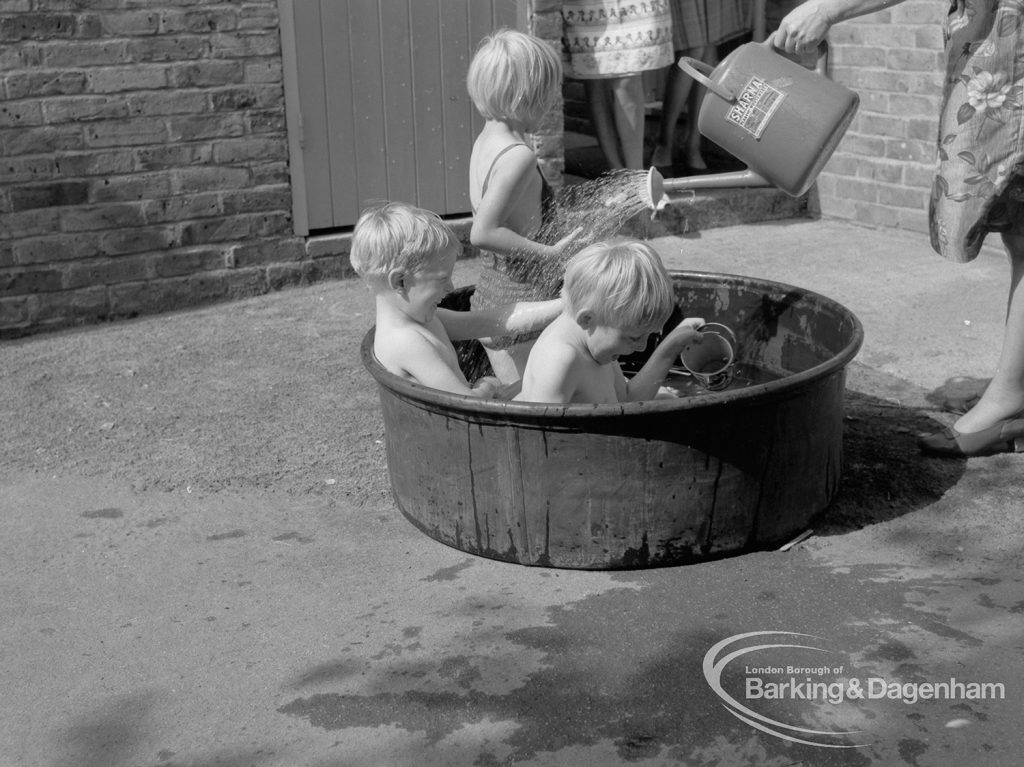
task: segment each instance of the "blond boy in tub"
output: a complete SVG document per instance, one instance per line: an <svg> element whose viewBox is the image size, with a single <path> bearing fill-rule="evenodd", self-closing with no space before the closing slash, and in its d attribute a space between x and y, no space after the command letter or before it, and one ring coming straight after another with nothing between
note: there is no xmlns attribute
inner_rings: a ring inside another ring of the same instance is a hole
<svg viewBox="0 0 1024 767"><path fill-rule="evenodd" d="M531 351L524 374L522 389L515 400L552 403L615 403L656 398L662 383L685 345L700 342L702 318L686 318L660 342L638 374L627 380L617 362L620 357L646 349L650 334L661 331L675 306L671 280L656 252L646 243L634 241L595 243L580 252L567 263L562 291L563 307L559 316L543 331Z"/></svg>
<svg viewBox="0 0 1024 767"><path fill-rule="evenodd" d="M374 355L385 368L395 374L433 388L479 398L507 397L514 391L503 386L495 377L485 377L471 384L460 369L453 341L540 330L560 313L561 301L520 302L485 310L462 312L439 308L440 301L453 289L452 274L462 246L452 231L435 213L399 202L388 202L362 212L352 236L351 265L375 295L375 316Z"/></svg>

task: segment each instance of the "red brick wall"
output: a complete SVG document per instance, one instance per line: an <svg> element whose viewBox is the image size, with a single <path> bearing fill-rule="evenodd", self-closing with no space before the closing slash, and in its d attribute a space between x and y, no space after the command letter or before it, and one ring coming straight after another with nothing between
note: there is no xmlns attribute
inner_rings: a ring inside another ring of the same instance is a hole
<svg viewBox="0 0 1024 767"><path fill-rule="evenodd" d="M836 25L829 34L832 47L831 76L856 91L861 99L859 113L817 183L822 215L847 219L873 226L894 227L927 232L927 204L936 158L937 120L944 72L943 68L941 23L947 4L936 0L910 0L890 9Z"/></svg>
<svg viewBox="0 0 1024 767"><path fill-rule="evenodd" d="M277 0L248 0L244 3L195 0L96 0L54 3L47 0L0 0L0 329L2 335L134 315L193 303L257 293L343 268L338 260L309 258L302 240L292 234Z"/></svg>

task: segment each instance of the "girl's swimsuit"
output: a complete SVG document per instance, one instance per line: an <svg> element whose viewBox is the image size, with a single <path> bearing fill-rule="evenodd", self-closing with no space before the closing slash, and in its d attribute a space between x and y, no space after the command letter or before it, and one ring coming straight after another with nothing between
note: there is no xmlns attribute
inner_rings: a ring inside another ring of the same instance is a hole
<svg viewBox="0 0 1024 767"><path fill-rule="evenodd" d="M499 254L481 249L481 255L491 262L481 270L470 303L472 309L485 309L517 302L545 300L557 297L560 289L562 266L534 257ZM540 330L529 333L497 337L482 342L487 349L506 349L511 346L533 340L539 336ZM538 166L537 171L542 181L541 196L542 222L539 230L547 223L554 202L554 192ZM528 145L522 142L507 145L493 159L482 186L482 195L486 194L490 178L499 159L507 152L515 147Z"/></svg>

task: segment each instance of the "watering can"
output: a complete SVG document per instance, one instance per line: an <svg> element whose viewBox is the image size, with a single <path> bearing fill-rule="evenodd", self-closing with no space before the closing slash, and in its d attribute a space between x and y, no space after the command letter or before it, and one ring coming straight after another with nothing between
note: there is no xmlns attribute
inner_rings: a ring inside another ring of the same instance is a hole
<svg viewBox="0 0 1024 767"><path fill-rule="evenodd" d="M664 192L696 189L774 186L797 198L808 190L842 138L854 116L860 100L856 93L825 76L828 46L824 41L819 45L817 67L813 71L782 55L769 42L741 44L715 68L695 59L682 56L677 65L707 89L696 124L700 133L747 164L748 170L665 180L653 166L649 171L646 191L651 207L657 209L665 205Z"/></svg>

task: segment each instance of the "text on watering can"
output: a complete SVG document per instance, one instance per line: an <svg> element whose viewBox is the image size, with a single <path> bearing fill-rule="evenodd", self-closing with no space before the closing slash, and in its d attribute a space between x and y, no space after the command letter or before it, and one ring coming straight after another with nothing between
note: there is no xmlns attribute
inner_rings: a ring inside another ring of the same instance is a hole
<svg viewBox="0 0 1024 767"><path fill-rule="evenodd" d="M726 114L726 119L737 125L755 137L760 138L772 116L785 98L785 94L759 77L752 77L737 98L736 102Z"/></svg>

